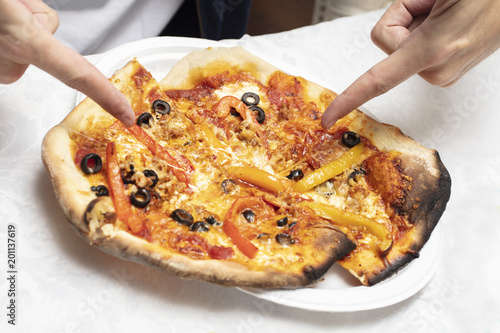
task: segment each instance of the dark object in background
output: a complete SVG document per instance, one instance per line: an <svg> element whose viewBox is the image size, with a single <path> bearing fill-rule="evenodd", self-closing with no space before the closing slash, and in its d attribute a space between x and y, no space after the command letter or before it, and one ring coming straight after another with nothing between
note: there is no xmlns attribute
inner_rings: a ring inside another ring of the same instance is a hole
<svg viewBox="0 0 500 333"><path fill-rule="evenodd" d="M246 32L250 10L252 0L185 0L175 15L160 34L162 36L200 37L213 40L230 39L237 39L243 36Z"/></svg>

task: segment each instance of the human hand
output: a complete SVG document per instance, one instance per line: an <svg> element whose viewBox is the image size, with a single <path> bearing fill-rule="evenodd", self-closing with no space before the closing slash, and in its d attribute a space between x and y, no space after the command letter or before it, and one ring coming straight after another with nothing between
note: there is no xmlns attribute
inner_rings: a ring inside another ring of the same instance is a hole
<svg viewBox="0 0 500 333"><path fill-rule="evenodd" d="M40 0L0 0L0 83L6 84L15 82L23 75L29 65L32 64L50 74L69 86L85 94L118 119L126 126L132 126L135 117L130 105L122 93L115 88L105 76L101 73L82 56L57 41L53 34L57 29L59 22L57 13Z"/></svg>
<svg viewBox="0 0 500 333"><path fill-rule="evenodd" d="M434 85L444 87L452 85L469 70L493 53L500 45L500 0L397 0L383 15L372 31L371 37L375 44L390 55L374 66L356 80L328 106L322 117L322 127L328 129L339 119L371 99L388 91L417 73L428 82Z"/></svg>

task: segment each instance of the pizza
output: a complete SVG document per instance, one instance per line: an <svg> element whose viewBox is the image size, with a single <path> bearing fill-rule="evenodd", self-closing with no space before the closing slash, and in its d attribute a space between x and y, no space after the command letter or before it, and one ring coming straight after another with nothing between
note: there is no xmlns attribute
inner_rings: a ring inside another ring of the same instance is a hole
<svg viewBox="0 0 500 333"><path fill-rule="evenodd" d="M418 256L444 211L450 195L450 177L437 152L423 147L393 126L380 123L356 109L327 131L321 128L320 119L323 112L335 97L335 93L301 77L286 74L240 47L204 49L188 54L159 82L134 58L109 79L126 96L137 116L136 125L126 128L87 97L63 121L48 132L42 144L42 157L60 205L72 226L92 245L121 258L160 268L180 277L201 280L226 286L269 288L298 288L317 283L336 261L366 285L373 285L391 276Z"/></svg>

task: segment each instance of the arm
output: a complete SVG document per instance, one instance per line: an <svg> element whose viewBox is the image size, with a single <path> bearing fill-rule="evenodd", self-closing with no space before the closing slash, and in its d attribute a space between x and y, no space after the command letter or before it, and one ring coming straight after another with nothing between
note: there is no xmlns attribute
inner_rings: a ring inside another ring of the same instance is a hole
<svg viewBox="0 0 500 333"><path fill-rule="evenodd" d="M322 126L329 129L337 120L371 99L388 91L415 74L419 75L433 85L445 87L453 84L469 70L493 53L500 45L500 0L396 0L381 18L372 31L372 38L375 44L390 55L374 66L356 80L329 105L322 118Z"/></svg>
<svg viewBox="0 0 500 333"><path fill-rule="evenodd" d="M32 64L57 78L69 86L85 94L127 126L131 126L134 122L134 114L126 98L110 83L108 79L84 58L80 55L57 41L53 35L58 26L58 18L56 12L39 0L0 0L0 83L12 83L19 79L24 73L29 65Z"/></svg>

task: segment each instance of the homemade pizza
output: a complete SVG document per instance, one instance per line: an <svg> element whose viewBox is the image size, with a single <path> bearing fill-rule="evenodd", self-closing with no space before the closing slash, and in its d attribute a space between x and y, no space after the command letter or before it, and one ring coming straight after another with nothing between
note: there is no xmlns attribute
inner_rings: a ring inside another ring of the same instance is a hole
<svg viewBox="0 0 500 333"><path fill-rule="evenodd" d="M87 97L58 125L48 132L42 146L42 156L61 206L71 224L91 244L118 257L161 268L177 276L231 286L266 288L296 288L315 284L336 261L366 285L373 285L391 276L418 256L444 211L450 195L451 179L437 152L423 147L393 126L379 123L356 109L326 132L320 125L321 114L335 97L335 93L303 78L286 74L240 47L205 49L188 54L159 82L135 59L114 74L110 81L126 96L137 116L136 124L128 129Z"/></svg>

